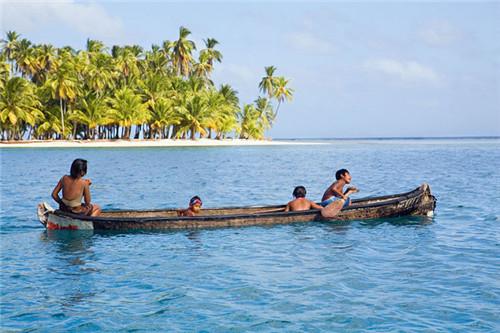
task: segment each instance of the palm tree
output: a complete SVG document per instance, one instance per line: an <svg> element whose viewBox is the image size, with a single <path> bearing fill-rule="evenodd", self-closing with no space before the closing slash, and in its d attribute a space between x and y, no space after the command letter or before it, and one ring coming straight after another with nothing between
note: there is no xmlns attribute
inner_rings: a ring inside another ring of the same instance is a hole
<svg viewBox="0 0 500 333"><path fill-rule="evenodd" d="M62 125L60 121L59 112L59 107L56 105L51 105L44 110L44 118L37 123L34 133L38 139L48 139L53 138L53 135L57 133L62 133Z"/></svg>
<svg viewBox="0 0 500 333"><path fill-rule="evenodd" d="M62 131L61 140L65 135L65 126L64 115L66 112L68 103L75 100L77 93L77 81L72 62L71 61L71 55L68 53L64 53L61 60L57 71L48 79L47 83L51 90L52 97L59 100L60 111Z"/></svg>
<svg viewBox="0 0 500 333"><path fill-rule="evenodd" d="M20 140L22 137L20 124L25 123L34 126L37 121L43 119L43 113L40 111L41 105L35 93L33 84L20 77L12 77L6 83L4 89L0 90L0 119L2 130L8 130L7 138L10 139L14 138Z"/></svg>
<svg viewBox="0 0 500 333"><path fill-rule="evenodd" d="M287 87L289 80L287 80L283 77L277 77L276 82L274 96L272 96L278 100L278 105L276 111L275 117L277 116L280 105L286 100L287 101L291 101L293 97L293 89Z"/></svg>
<svg viewBox="0 0 500 333"><path fill-rule="evenodd" d="M273 97L275 94L276 77L273 76L276 69L274 66L267 66L269 67L265 67L266 76L264 76L259 84L259 88L262 93L267 94L269 98Z"/></svg>
<svg viewBox="0 0 500 333"><path fill-rule="evenodd" d="M99 96L103 96L108 89L113 89L116 83L116 79L119 75L115 68L112 57L107 54L101 53L102 54L97 54L92 57L87 65L82 69L81 73L83 77L83 80L88 89L94 91Z"/></svg>
<svg viewBox="0 0 500 333"><path fill-rule="evenodd" d="M131 84L132 80L138 77L140 73L140 70L138 64L138 58L136 54L137 50L135 49L124 47L126 48L117 48L114 56L117 69L120 73L123 79L121 87ZM115 46L113 49L115 50Z"/></svg>
<svg viewBox="0 0 500 333"><path fill-rule="evenodd" d="M165 57L166 61L166 63L165 67L168 75L174 75L176 71L174 67L173 60L173 52L174 42L168 40L164 40L162 43L161 54Z"/></svg>
<svg viewBox="0 0 500 333"><path fill-rule="evenodd" d="M200 51L199 59L199 63L195 65L195 74L203 79L206 83L212 83L209 78L212 71L213 71L213 67L214 61L221 62L222 60L222 56L221 52L213 48L218 44L218 41L212 38L207 38L204 42L207 48Z"/></svg>
<svg viewBox="0 0 500 333"><path fill-rule="evenodd" d="M206 98L208 111L208 115L205 122L206 127L208 131L207 138L211 138L214 131L218 134L221 124L222 120L225 115L224 111L225 101L223 97L217 90L213 89L203 93Z"/></svg>
<svg viewBox="0 0 500 333"><path fill-rule="evenodd" d="M275 118L275 114L273 110L272 106L268 99L263 97L258 97L256 101L255 102L255 108L258 114L258 118L264 129L267 129L271 127L273 122Z"/></svg>
<svg viewBox="0 0 500 333"><path fill-rule="evenodd" d="M238 106L239 103L238 92L231 87L230 85L226 84L222 84L220 87L219 92L223 95L226 102L232 104L236 106Z"/></svg>
<svg viewBox="0 0 500 333"><path fill-rule="evenodd" d="M260 91L266 95L240 109L237 92L228 85L223 85L217 90L210 78L215 62L222 62L222 53L216 49L218 41L210 37L204 40L205 47L194 61L195 44L189 37L191 33L187 28L180 26L178 39L174 41L164 40L161 46L153 45L146 53L139 45L113 46L110 53L102 41L87 39L84 50L76 50L68 46L56 48L49 44L35 45L12 30L7 33L0 46L0 94L4 94L4 102L10 90L28 91L38 103L42 116L28 107L23 111L4 108L0 125L0 137L18 138L33 134L39 138L67 138L72 131L74 139L80 134L84 137L131 137L131 127L135 125L135 137L174 137L192 138L215 135L216 140L222 138L232 132L246 138L262 138L265 130L271 127L282 102L292 99L293 92L285 78L275 76L275 66L265 67L266 75L259 84ZM9 80L16 75L24 78L24 85ZM272 109L271 102L274 98L279 102L275 114Z"/></svg>
<svg viewBox="0 0 500 333"><path fill-rule="evenodd" d="M51 45L45 44L35 46L36 64L36 70L33 75L32 81L38 85L43 85L47 79L48 75L53 71L57 69L55 68L56 58L56 49Z"/></svg>
<svg viewBox="0 0 500 333"><path fill-rule="evenodd" d="M19 40L20 34L14 31L7 31L6 35L6 39L1 40L3 52L10 63L11 76L13 76L14 72L14 66L13 62L15 58L15 54L18 48L19 44Z"/></svg>
<svg viewBox="0 0 500 333"><path fill-rule="evenodd" d="M219 43L216 39L210 38L206 38L208 39L204 41L206 48L206 49L200 51L200 57L204 56L205 57L207 58L207 62L212 66L213 66L214 61L221 62L223 57L220 51L219 51L213 48Z"/></svg>
<svg viewBox="0 0 500 333"><path fill-rule="evenodd" d="M205 85L212 85L213 87L213 83L210 79L210 74L213 68L211 64L208 61L208 57L206 56L200 55L199 60L199 62L195 64L194 65L193 71L195 76L201 79Z"/></svg>
<svg viewBox="0 0 500 333"><path fill-rule="evenodd" d="M149 125L152 132L150 137L154 137L158 136L161 140L162 139L169 136L169 128L173 125L179 125L182 119L176 111L172 100L161 97L154 101L150 101L149 106L151 116L149 120Z"/></svg>
<svg viewBox="0 0 500 333"><path fill-rule="evenodd" d="M142 101L141 96L135 93L132 89L126 87L116 91L113 97L108 100L111 106L111 110L109 112L110 121L123 127L123 138L129 139L131 132L131 126L141 124L147 121L149 117L146 106Z"/></svg>
<svg viewBox="0 0 500 333"><path fill-rule="evenodd" d="M167 58L158 45L152 45L151 51L145 53L145 63L148 70L154 73L159 74L166 76Z"/></svg>
<svg viewBox="0 0 500 333"><path fill-rule="evenodd" d="M256 110L254 105L250 104L244 104L243 108L239 114L238 114L240 121L241 126L240 131L240 139L247 139L252 138L259 139L263 137L263 129L259 120L259 112Z"/></svg>
<svg viewBox="0 0 500 333"><path fill-rule="evenodd" d="M94 55L100 54L106 51L106 49L107 49L102 41L87 39L86 46L86 50L89 54Z"/></svg>
<svg viewBox="0 0 500 333"><path fill-rule="evenodd" d="M6 81L9 79L10 73L10 66L6 60L6 56L4 54L0 54L0 89L3 89L4 86Z"/></svg>
<svg viewBox="0 0 500 333"><path fill-rule="evenodd" d="M192 52L197 49L195 43L187 38L191 33L187 28L181 26L179 30L179 36L178 40L172 43L173 60L173 64L174 68L178 74L187 77L191 71L191 67L193 62Z"/></svg>
<svg viewBox="0 0 500 333"><path fill-rule="evenodd" d="M34 50L30 41L26 39L22 39L18 45L15 53L16 69L21 72L21 75L25 78L31 78L36 71L36 56Z"/></svg>
<svg viewBox="0 0 500 333"><path fill-rule="evenodd" d="M87 126L87 130L86 137L88 138L95 139L96 133L96 128L100 125L105 125L110 122L110 118L107 113L108 106L105 99L101 97L94 93L90 93L79 101L78 110L74 110L72 114L70 115L69 120L75 120Z"/></svg>
<svg viewBox="0 0 500 333"><path fill-rule="evenodd" d="M217 126L218 131L215 139L220 139L225 137L225 135L232 131L237 129L238 121L237 116L240 111L239 104L239 99L237 96L237 91L233 89L228 85L221 85L218 93L222 98L222 104L218 113Z"/></svg>
<svg viewBox="0 0 500 333"><path fill-rule="evenodd" d="M194 95L187 98L184 105L180 106L180 111L183 118L181 122L181 133L190 130L190 139L194 140L198 131L203 137L206 133L205 128L208 116L209 116L209 110L207 100L205 96L198 95Z"/></svg>

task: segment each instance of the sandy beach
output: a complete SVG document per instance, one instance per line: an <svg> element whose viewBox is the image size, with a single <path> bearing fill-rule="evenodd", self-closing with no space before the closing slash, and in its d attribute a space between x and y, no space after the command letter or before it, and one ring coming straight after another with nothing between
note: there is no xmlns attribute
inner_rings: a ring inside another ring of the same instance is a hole
<svg viewBox="0 0 500 333"><path fill-rule="evenodd" d="M220 146L259 146L282 145L298 145L321 144L319 143L300 142L290 141L256 140L228 139L220 140L209 139L187 140L179 140L166 139L162 140L75 140L62 140L18 141L20 142L6 141L0 142L0 148L90 148L105 148L153 147L197 147Z"/></svg>

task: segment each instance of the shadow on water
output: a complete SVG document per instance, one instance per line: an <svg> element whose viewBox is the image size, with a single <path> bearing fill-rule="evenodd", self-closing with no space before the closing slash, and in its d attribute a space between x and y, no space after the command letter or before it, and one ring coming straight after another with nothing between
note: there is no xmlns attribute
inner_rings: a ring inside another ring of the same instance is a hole
<svg viewBox="0 0 500 333"><path fill-rule="evenodd" d="M317 222L326 226L333 231L340 233L345 232L354 226L366 228L374 228L383 224L387 224L398 227L424 227L429 225L434 222L434 218L430 217L422 216L406 216L404 217L382 218L345 221L327 221Z"/></svg>

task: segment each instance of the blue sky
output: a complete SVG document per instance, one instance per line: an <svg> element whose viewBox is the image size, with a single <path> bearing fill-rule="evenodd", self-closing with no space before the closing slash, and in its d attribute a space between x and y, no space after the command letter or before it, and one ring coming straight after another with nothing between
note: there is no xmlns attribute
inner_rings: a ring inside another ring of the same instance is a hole
<svg viewBox="0 0 500 333"><path fill-rule="evenodd" d="M224 59L216 68L213 77L216 83L229 83L238 90L242 102L250 103L259 95L258 83L263 75L265 66L273 65L278 68L277 74L290 78L290 85L295 91L293 101L282 106L276 123L268 135L275 138L443 136L481 136L500 135L500 8L500 2L447 2L435 3L361 2L352 4L345 2L237 2L195 2L131 1L77 2L69 0L35 1L0 1L2 36L10 29L37 43L50 43L57 46L70 45L78 49L84 48L87 37L104 41L107 45L138 44L146 48L163 41L176 39L180 25L192 30L192 39L202 48L202 40L210 37L219 40Z"/></svg>

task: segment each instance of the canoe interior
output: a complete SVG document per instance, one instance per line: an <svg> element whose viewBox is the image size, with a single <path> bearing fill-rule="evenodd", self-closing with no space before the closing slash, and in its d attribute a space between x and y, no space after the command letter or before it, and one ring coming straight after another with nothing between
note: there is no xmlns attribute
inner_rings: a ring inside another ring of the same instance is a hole
<svg viewBox="0 0 500 333"><path fill-rule="evenodd" d="M275 205L271 206L237 207L211 208L202 209L200 217L205 216L243 215L257 215L284 212L285 205ZM144 218L168 218L177 217L177 209L164 209L162 210L104 210L99 217L108 219L118 218L135 218L139 219ZM375 197L370 198L354 199L351 205L343 210L353 210L361 208L365 208L388 205L422 193L421 188L408 192L399 194ZM310 210L308 215L319 210Z"/></svg>

